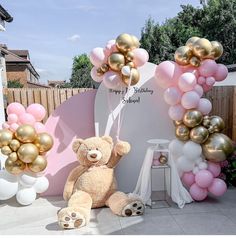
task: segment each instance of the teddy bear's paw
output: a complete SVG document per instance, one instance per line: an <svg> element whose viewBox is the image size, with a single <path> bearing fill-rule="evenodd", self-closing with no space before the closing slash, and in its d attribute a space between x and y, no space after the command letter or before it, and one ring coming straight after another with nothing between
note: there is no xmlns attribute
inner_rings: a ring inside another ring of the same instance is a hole
<svg viewBox="0 0 236 238"><path fill-rule="evenodd" d="M130 149L131 148L129 143L124 141L119 141L115 146L114 151L115 149L115 152L121 156L122 156L129 153Z"/></svg>
<svg viewBox="0 0 236 238"><path fill-rule="evenodd" d="M86 221L83 215L78 211L75 210L77 209L67 208L62 208L58 213L58 222L61 228L66 229L70 229L79 228L86 225Z"/></svg>
<svg viewBox="0 0 236 238"><path fill-rule="evenodd" d="M123 208L122 212L122 216L134 216L143 215L145 208L144 203L143 205L142 201L138 200L135 200L131 202Z"/></svg>

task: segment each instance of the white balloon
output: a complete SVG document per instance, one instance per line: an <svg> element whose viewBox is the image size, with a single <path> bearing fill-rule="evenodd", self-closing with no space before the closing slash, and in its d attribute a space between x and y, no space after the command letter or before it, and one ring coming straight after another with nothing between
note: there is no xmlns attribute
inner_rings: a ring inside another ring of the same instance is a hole
<svg viewBox="0 0 236 238"><path fill-rule="evenodd" d="M30 187L32 188L23 188L18 191L16 195L17 202L22 205L29 205L33 203L35 201L36 197L36 193L34 187Z"/></svg>
<svg viewBox="0 0 236 238"><path fill-rule="evenodd" d="M32 187L36 182L37 177L32 173L28 172L26 173L22 173L24 174L20 175L19 180L20 184L24 187Z"/></svg>
<svg viewBox="0 0 236 238"><path fill-rule="evenodd" d="M123 66L121 70L122 74L126 76L130 76L131 70L132 69L128 66Z"/></svg>
<svg viewBox="0 0 236 238"><path fill-rule="evenodd" d="M175 139L171 141L169 145L169 150L171 154L174 157L172 158L177 158L181 156L183 153L183 149L184 143L181 141L177 139Z"/></svg>
<svg viewBox="0 0 236 238"><path fill-rule="evenodd" d="M195 159L194 161L197 165L201 163L203 160L200 156L199 158Z"/></svg>
<svg viewBox="0 0 236 238"><path fill-rule="evenodd" d="M41 193L45 192L48 188L49 186L49 182L47 178L45 177L38 177L36 182L33 187L34 187L34 188L37 193Z"/></svg>
<svg viewBox="0 0 236 238"><path fill-rule="evenodd" d="M177 160L177 162L176 162L178 170L186 172L192 171L194 167L194 163L190 160L188 159L184 156L180 156Z"/></svg>
<svg viewBox="0 0 236 238"><path fill-rule="evenodd" d="M192 174L197 174L199 171L199 169L196 165L196 167L194 167L192 171L194 173Z"/></svg>
<svg viewBox="0 0 236 238"><path fill-rule="evenodd" d="M183 147L183 154L190 160L194 161L201 156L202 150L202 149L201 145L198 144L194 142L190 141L188 141Z"/></svg>
<svg viewBox="0 0 236 238"><path fill-rule="evenodd" d="M5 200L9 199L15 195L17 193L18 189L18 183L17 176L12 175L10 174L5 170L1 170L0 173L0 200Z"/></svg>
<svg viewBox="0 0 236 238"><path fill-rule="evenodd" d="M206 162L201 162L198 164L198 168L201 170L207 169L208 166Z"/></svg>

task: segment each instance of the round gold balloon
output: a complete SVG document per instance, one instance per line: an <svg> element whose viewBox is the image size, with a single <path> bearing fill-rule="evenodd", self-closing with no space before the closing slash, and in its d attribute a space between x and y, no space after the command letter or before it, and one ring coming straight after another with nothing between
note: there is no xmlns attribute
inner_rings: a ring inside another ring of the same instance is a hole
<svg viewBox="0 0 236 238"><path fill-rule="evenodd" d="M219 132L221 132L225 127L225 126L224 122L222 118L218 116L211 116L210 119L210 124L209 129L208 129L210 133Z"/></svg>
<svg viewBox="0 0 236 238"><path fill-rule="evenodd" d="M124 66L125 62L125 58L123 54L119 53L112 53L108 58L108 63L111 69L115 71L120 71L123 66Z"/></svg>
<svg viewBox="0 0 236 238"><path fill-rule="evenodd" d="M3 146L1 149L1 153L4 155L8 155L12 153L12 151L10 147L8 146Z"/></svg>
<svg viewBox="0 0 236 238"><path fill-rule="evenodd" d="M21 127L20 125L16 131L15 135L17 139L21 142L25 143L29 143L34 141L36 137L36 132L34 128L30 125L21 125Z"/></svg>
<svg viewBox="0 0 236 238"><path fill-rule="evenodd" d="M134 53L131 51L127 52L127 53L125 57L127 61L132 61L134 58Z"/></svg>
<svg viewBox="0 0 236 238"><path fill-rule="evenodd" d="M210 117L208 116L204 116L203 119L203 123L202 121L203 126L207 127L207 129L210 125Z"/></svg>
<svg viewBox="0 0 236 238"><path fill-rule="evenodd" d="M189 140L189 136L190 132L189 128L183 124L182 124L178 126L177 125L175 132L176 137L180 140L185 141Z"/></svg>
<svg viewBox="0 0 236 238"><path fill-rule="evenodd" d="M232 153L234 149L233 144L230 138L229 138L225 135L221 133L212 133L208 138L206 142L202 145L203 153L207 160L214 162L220 162L226 160L228 156Z"/></svg>
<svg viewBox="0 0 236 238"><path fill-rule="evenodd" d="M116 40L116 45L119 51L125 53L126 53L131 50L136 48L139 47L139 43L138 39L134 36L132 36L128 34L124 33L124 34L119 35Z"/></svg>
<svg viewBox="0 0 236 238"><path fill-rule="evenodd" d="M207 139L209 135L209 133L207 129L205 127L201 126L198 126L191 129L190 134L190 139L194 142L200 144L204 143Z"/></svg>
<svg viewBox="0 0 236 238"><path fill-rule="evenodd" d="M25 167L26 169L26 164L20 160L14 161L9 160L11 159L7 159L5 163L5 167L8 172L14 175L17 175L24 171Z"/></svg>
<svg viewBox="0 0 236 238"><path fill-rule="evenodd" d="M102 76L104 73L102 69L101 68L100 66L96 71L97 75L98 76Z"/></svg>
<svg viewBox="0 0 236 238"><path fill-rule="evenodd" d="M191 128L195 127L201 124L202 120L203 120L203 116L201 112L193 109L194 110L188 110L184 115L183 119L183 123L187 126Z"/></svg>
<svg viewBox="0 0 236 238"><path fill-rule="evenodd" d="M13 137L13 133L10 131L6 129L2 129L1 131L0 129L0 147L9 145L9 144Z"/></svg>
<svg viewBox="0 0 236 238"><path fill-rule="evenodd" d="M20 143L17 139L15 139L11 140L11 142L9 143L9 147L14 151L17 151L19 148L21 144Z"/></svg>
<svg viewBox="0 0 236 238"><path fill-rule="evenodd" d="M195 67L199 67L201 63L201 62L199 58L195 56L192 56L189 62L190 64L191 65Z"/></svg>
<svg viewBox="0 0 236 238"><path fill-rule="evenodd" d="M137 84L140 79L140 75L139 71L135 68L132 68L131 71L131 76L122 75L122 80L128 87L129 83L131 86ZM131 79L131 83L130 81Z"/></svg>
<svg viewBox="0 0 236 238"><path fill-rule="evenodd" d="M188 39L186 43L186 46L190 47L192 49L193 48L193 44L198 40L201 38L198 37L192 37Z"/></svg>
<svg viewBox="0 0 236 238"><path fill-rule="evenodd" d="M105 64L104 64L100 67L103 73L107 72L109 69L109 65Z"/></svg>
<svg viewBox="0 0 236 238"><path fill-rule="evenodd" d="M133 35L131 35L131 37L133 41L133 46L134 48L138 48L140 45L139 39L135 36Z"/></svg>
<svg viewBox="0 0 236 238"><path fill-rule="evenodd" d="M130 68L134 68L135 66L133 62L130 62L126 63L126 66L129 66Z"/></svg>
<svg viewBox="0 0 236 238"><path fill-rule="evenodd" d="M169 161L168 160L166 156L162 155L161 155L159 159L160 164L164 165L165 164Z"/></svg>
<svg viewBox="0 0 236 238"><path fill-rule="evenodd" d="M200 58L204 58L210 55L212 48L211 42L208 40L204 38L200 38L200 39L196 41L193 45L193 51L194 55Z"/></svg>
<svg viewBox="0 0 236 238"><path fill-rule="evenodd" d="M175 52L175 55L174 56L175 60L178 64L183 66L188 65L190 60L192 56L192 50L187 46L183 46L179 47Z"/></svg>
<svg viewBox="0 0 236 238"><path fill-rule="evenodd" d="M12 161L13 161L13 162L18 160L18 157L16 152L11 152L13 153L9 154L8 159Z"/></svg>
<svg viewBox="0 0 236 238"><path fill-rule="evenodd" d="M223 47L221 43L217 41L211 41L212 48L210 56L212 59L216 59L220 58L220 57L223 53Z"/></svg>
<svg viewBox="0 0 236 238"><path fill-rule="evenodd" d="M39 153L38 149L35 144L29 143L25 143L27 144L22 144L19 149L18 148L17 154L20 160L26 163L30 163L34 161L38 155Z"/></svg>
<svg viewBox="0 0 236 238"><path fill-rule="evenodd" d="M35 142L34 142L38 149L40 153L43 153L48 151L52 148L53 144L53 139L49 134L45 133L39 133L36 138Z"/></svg>
<svg viewBox="0 0 236 238"><path fill-rule="evenodd" d="M177 120L173 121L174 125L177 126L183 124L183 121L182 120L176 121Z"/></svg>
<svg viewBox="0 0 236 238"><path fill-rule="evenodd" d="M28 168L33 172L37 173L42 171L46 168L47 164L47 161L43 156L39 155L32 163L28 164Z"/></svg>

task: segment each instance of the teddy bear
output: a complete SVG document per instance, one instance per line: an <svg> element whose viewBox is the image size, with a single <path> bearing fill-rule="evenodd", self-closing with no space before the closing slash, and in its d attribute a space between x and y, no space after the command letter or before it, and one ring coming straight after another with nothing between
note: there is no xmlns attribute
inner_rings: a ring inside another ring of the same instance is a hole
<svg viewBox="0 0 236 238"><path fill-rule="evenodd" d="M114 145L113 140L110 136L103 136L101 137L92 137L85 139L76 139L73 143L72 147L76 155L79 162L79 165L71 171L68 177L64 188L63 197L68 203L67 207L58 211L58 224L64 229L68 229L79 228L88 224L90 219L90 213L92 208L98 208L106 206L110 208L113 213L119 216L135 216L143 214L145 206L139 198L135 197L131 197L121 191L117 191L117 183L114 173L114 169L122 157L131 151L129 142L119 141Z"/></svg>

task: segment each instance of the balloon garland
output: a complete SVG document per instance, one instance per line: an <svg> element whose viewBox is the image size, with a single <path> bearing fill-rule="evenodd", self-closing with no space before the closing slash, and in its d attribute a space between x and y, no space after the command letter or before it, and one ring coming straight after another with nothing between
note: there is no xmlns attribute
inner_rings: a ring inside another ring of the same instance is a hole
<svg viewBox="0 0 236 238"><path fill-rule="evenodd" d="M210 42L206 39L197 37L192 37L185 43L187 44L177 49L175 53L175 62L171 61L164 61L157 66L155 73L156 81L160 87L164 88L164 99L170 106L168 113L170 117L174 122L176 139L172 140L169 146L171 155L174 159L183 183L187 186L193 199L199 201L204 200L209 192L216 196L220 196L226 191L227 187L224 181L218 177L221 170L220 162L224 162L233 151L233 145L231 139L221 133L225 126L222 118L218 116L209 116L212 106L211 102L206 98L202 98L203 94L211 89L216 81L222 81L227 77L228 71L226 67L222 64L218 64L214 61L219 58L223 52L223 47L219 42L215 41Z"/></svg>

